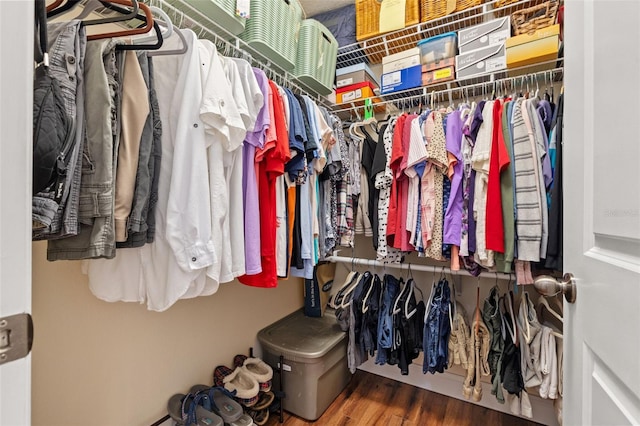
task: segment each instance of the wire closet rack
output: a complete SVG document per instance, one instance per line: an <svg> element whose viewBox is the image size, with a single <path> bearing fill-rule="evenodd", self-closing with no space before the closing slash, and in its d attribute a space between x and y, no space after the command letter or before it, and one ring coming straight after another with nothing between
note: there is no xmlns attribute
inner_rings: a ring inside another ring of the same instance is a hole
<svg viewBox="0 0 640 426"><path fill-rule="evenodd" d="M208 39L216 45L220 53L228 56L242 58L246 60L256 67L262 69L269 78L281 86L285 86L297 93L307 95L318 104L329 109L333 108L333 104L325 97L317 94L314 90L306 86L289 72L281 68L245 42L216 23L212 18L207 16L185 1L179 0L149 0L150 5L159 7L166 12L177 27L194 31L199 38Z"/></svg>
<svg viewBox="0 0 640 426"><path fill-rule="evenodd" d="M362 62L366 58L370 64L377 64L381 62L383 57L415 47L418 41L427 38L449 32L456 32L462 29L496 18L509 16L514 13L543 3L548 0L519 0L503 6L504 0L490 0L481 5L474 7L433 20L421 23L345 46L339 48L337 60L337 68L342 68Z"/></svg>
<svg viewBox="0 0 640 426"><path fill-rule="evenodd" d="M487 75L489 79L472 84L456 85L456 80L445 85L441 85L436 88L430 87L423 87L393 94L393 96L385 96L385 99L376 98L371 104L376 112L384 112L391 105L399 110L410 109L420 105L426 106L435 104L440 105L444 103L451 105L456 100L472 99L474 98L507 95L516 91L525 92L530 92L538 90L556 90L555 85L562 81L564 72L563 66L511 77L507 76L500 79L494 79L495 74ZM359 110L364 108L364 100L339 105L332 110L335 114L349 113L359 116Z"/></svg>

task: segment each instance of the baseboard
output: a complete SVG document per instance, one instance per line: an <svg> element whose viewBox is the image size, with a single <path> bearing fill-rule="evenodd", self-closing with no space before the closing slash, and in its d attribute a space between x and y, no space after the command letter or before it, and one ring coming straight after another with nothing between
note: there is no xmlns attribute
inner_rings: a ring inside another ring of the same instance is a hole
<svg viewBox="0 0 640 426"><path fill-rule="evenodd" d="M369 359L366 363L362 364L358 369L405 383L450 397L473 403L480 406L505 413L511 414L508 405L499 403L491 393L491 383L482 383L483 389L483 396L480 402L465 399L462 394L462 387L464 380L462 375L449 372L432 374L423 374L421 364L410 364L409 375L401 375L398 367L390 365L376 365L373 359ZM529 394L533 412L533 421L550 426L558 426L552 400L545 400L536 395Z"/></svg>

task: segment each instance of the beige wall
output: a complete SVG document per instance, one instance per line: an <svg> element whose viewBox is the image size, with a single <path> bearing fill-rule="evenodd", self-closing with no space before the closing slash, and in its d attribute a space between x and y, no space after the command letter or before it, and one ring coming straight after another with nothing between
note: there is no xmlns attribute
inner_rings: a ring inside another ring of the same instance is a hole
<svg viewBox="0 0 640 426"><path fill-rule="evenodd" d="M129 303L107 303L96 298L89 292L86 276L80 272L80 262L46 262L46 243L35 243L33 247L33 314L35 329L32 364L32 425L92 425L101 426L148 425L165 415L165 402L174 393L187 391L191 385L198 383L211 384L213 368L221 364L231 365L234 354L248 353L249 347L256 344L256 334L258 330L302 306L302 280L282 281L277 289L250 288L236 282L223 285L214 296L181 301L163 313L149 312L144 305Z"/></svg>

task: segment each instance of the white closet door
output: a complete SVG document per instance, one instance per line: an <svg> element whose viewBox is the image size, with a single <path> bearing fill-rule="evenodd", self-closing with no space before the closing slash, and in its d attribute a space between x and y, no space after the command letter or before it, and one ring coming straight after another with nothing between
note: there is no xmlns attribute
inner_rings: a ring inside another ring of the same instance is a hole
<svg viewBox="0 0 640 426"><path fill-rule="evenodd" d="M29 312L31 308L31 180L33 40L33 1L0 1L0 317ZM0 425L29 425L31 417L31 395L30 356L0 366Z"/></svg>
<svg viewBox="0 0 640 426"><path fill-rule="evenodd" d="M604 0L567 0L566 5L566 45L564 159L564 268L575 275L577 282L577 301L573 304L565 304L564 405L564 425L640 425L640 87L640 2L633 0L620 1Z"/></svg>

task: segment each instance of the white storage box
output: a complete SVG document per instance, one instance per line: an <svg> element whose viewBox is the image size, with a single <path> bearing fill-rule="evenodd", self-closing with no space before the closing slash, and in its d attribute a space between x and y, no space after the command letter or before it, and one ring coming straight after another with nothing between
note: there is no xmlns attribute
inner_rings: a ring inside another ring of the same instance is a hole
<svg viewBox="0 0 640 426"><path fill-rule="evenodd" d="M511 36L511 30L510 17L508 16L477 25L469 28L461 29L458 34L458 45L460 54L466 53L473 50L503 43Z"/></svg>
<svg viewBox="0 0 640 426"><path fill-rule="evenodd" d="M347 362L347 334L340 329L332 312L327 310L322 318L306 317L301 309L263 329L257 335L263 350L263 360L274 368L274 389L278 389L279 379L276 370L280 362L280 356L284 356L283 371L283 388L286 395L282 401L284 409L300 417L313 421L319 418L327 408L346 386L351 378Z"/></svg>
<svg viewBox="0 0 640 426"><path fill-rule="evenodd" d="M505 43L474 50L457 56L455 65L456 75L458 79L463 79L506 69L506 54Z"/></svg>
<svg viewBox="0 0 640 426"><path fill-rule="evenodd" d="M379 80L369 66L364 63L359 63L347 67L336 69L336 87L340 88L366 81L371 82L376 88L379 87Z"/></svg>
<svg viewBox="0 0 640 426"><path fill-rule="evenodd" d="M385 74L415 66L420 64L420 51L417 47L383 57L382 60L382 73Z"/></svg>

